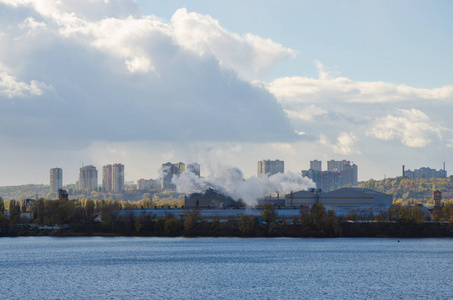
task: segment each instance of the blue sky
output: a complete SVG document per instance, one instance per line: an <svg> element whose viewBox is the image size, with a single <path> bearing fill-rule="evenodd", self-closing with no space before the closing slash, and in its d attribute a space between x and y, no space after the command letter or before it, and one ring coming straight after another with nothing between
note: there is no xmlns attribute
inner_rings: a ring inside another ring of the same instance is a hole
<svg viewBox="0 0 453 300"><path fill-rule="evenodd" d="M453 22L451 15L453 11L453 2L447 1L263 1L138 1L145 14L153 14L169 20L177 9L184 7L191 11L210 15L219 21L222 26L228 30L239 34L252 33L264 38L269 38L278 43L295 50L299 53L295 60L282 62L275 66L269 76L274 78L286 76L316 76L317 70L313 66L313 61L318 60L346 77L359 81L381 81L406 84L419 87L430 88L451 84L453 76L453 64L451 53L453 46L452 32Z"/></svg>
<svg viewBox="0 0 453 300"><path fill-rule="evenodd" d="M264 159L283 159L286 170L299 174L314 159L325 161L332 159L348 159L359 165L359 180L378 179L400 175L402 163L409 169L422 167L441 168L444 160L449 171L453 138L453 49L452 22L453 3L449 1L172 1L97 0L63 1L40 0L0 0L0 165L4 171L0 176L0 185L31 183L48 183L49 168L63 167L65 184L76 182L80 165L93 164L100 170L104 164L125 163L126 180L157 178L161 164L167 162L199 162L205 176L227 165L239 167L247 178L256 175L256 161Z"/></svg>

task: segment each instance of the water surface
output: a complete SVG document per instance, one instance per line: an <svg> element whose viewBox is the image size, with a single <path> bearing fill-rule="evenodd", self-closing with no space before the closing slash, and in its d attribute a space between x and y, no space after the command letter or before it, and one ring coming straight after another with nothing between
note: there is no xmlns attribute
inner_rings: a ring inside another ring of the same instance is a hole
<svg viewBox="0 0 453 300"><path fill-rule="evenodd" d="M453 299L453 239L399 239L351 239L292 239L288 238L268 239L212 238L115 238L87 237L75 238L21 237L21 238L0 238L0 288L4 299L233 299L394 299Z"/></svg>

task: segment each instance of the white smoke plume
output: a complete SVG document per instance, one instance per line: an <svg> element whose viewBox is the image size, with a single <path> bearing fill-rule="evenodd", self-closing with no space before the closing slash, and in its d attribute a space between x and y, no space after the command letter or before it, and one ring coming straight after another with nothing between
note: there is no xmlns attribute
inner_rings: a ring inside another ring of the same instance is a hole
<svg viewBox="0 0 453 300"><path fill-rule="evenodd" d="M252 177L246 180L243 178L243 174L238 168L226 167L222 167L215 170L208 178L200 178L191 172L184 172L179 177L174 176L172 181L176 186L178 192L187 194L196 193L204 193L208 188L212 188L226 195L231 197L235 200L242 200L247 206L252 207L256 206L259 199L271 194L280 193L288 193L292 191L305 190L316 187L312 180L295 173L280 173L270 176L264 175L258 178Z"/></svg>

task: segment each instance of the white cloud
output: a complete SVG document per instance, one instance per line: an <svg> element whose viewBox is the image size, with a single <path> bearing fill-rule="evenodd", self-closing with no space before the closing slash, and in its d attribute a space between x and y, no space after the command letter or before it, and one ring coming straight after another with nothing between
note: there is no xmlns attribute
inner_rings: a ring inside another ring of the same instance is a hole
<svg viewBox="0 0 453 300"><path fill-rule="evenodd" d="M24 29L28 29L31 31L35 31L41 29L46 29L47 27L47 25L45 23L41 22L37 22L34 18L30 17L28 17L19 25L19 29L26 30Z"/></svg>
<svg viewBox="0 0 453 300"><path fill-rule="evenodd" d="M337 136L337 144L333 144L324 134L321 134L318 143L325 146L325 148L332 149L333 153L346 155L351 154L360 154L360 151L354 148L357 141L357 137L351 133L342 132Z"/></svg>
<svg viewBox="0 0 453 300"><path fill-rule="evenodd" d="M387 141L394 139L400 139L402 144L409 147L425 147L431 143L431 137L434 135L440 139L443 128L438 123L431 121L427 115L421 111L416 109L404 110L406 109L399 109L395 115L388 115L382 118L376 120L372 128L368 131L368 135Z"/></svg>
<svg viewBox="0 0 453 300"><path fill-rule="evenodd" d="M421 100L453 100L453 86L446 86L438 88L428 89L424 89L412 87L402 84L397 84L381 82L366 82L354 81L345 77L340 77L328 72L321 63L317 63L319 74L319 78L299 77L287 77L279 78L268 84L268 88L277 98L283 104L289 105L296 103L327 103L331 101L349 103L380 103Z"/></svg>
<svg viewBox="0 0 453 300"><path fill-rule="evenodd" d="M133 1L113 1L85 0L75 3L71 1L0 1L0 5L10 19L0 19L0 27L4 34L0 38L0 60L11 72L1 72L0 98L41 96L40 106L13 106L2 100L0 126L8 126L9 130L2 133L14 136L27 135L49 140L57 136L75 140L83 146L94 140L157 140L161 141L172 140L184 141L207 140L278 142L287 142L298 138L282 109L271 93L239 78L234 66L228 65L238 59L238 67L260 71L292 52L273 42L249 35L242 37L224 30L211 16L189 13L184 9L178 10L170 23L153 16L144 16L135 12ZM180 36L183 24L194 27L192 33L214 37L216 30L224 37L201 43L209 55L201 55L187 47L188 41ZM117 6L131 7L130 15L126 9L120 16L108 14ZM47 93L41 81L52 87L52 93ZM30 28L39 28L33 35L28 34ZM243 51L222 51L228 49L244 48ZM59 126L51 125L64 119ZM90 8L98 10L95 14L90 12ZM11 119L22 121L11 123Z"/></svg>
<svg viewBox="0 0 453 300"><path fill-rule="evenodd" d="M28 84L25 82L17 81L16 77L11 75L7 72L6 68L0 66L0 101L2 95L8 98L25 97L38 96L42 94L43 92L40 86L44 86L43 84L33 80Z"/></svg>
<svg viewBox="0 0 453 300"><path fill-rule="evenodd" d="M289 118L294 119L300 119L306 121L313 121L317 117L322 116L327 114L327 111L316 106L312 104L302 110L298 111L288 110L290 109L285 109L285 113L287 114Z"/></svg>
<svg viewBox="0 0 453 300"><path fill-rule="evenodd" d="M272 143L271 146L272 147L277 150L281 153L284 154L288 154L286 153L292 154L296 153L296 152L292 144L286 143Z"/></svg>
<svg viewBox="0 0 453 300"><path fill-rule="evenodd" d="M173 16L171 20L171 24L174 30L174 40L180 45L188 49L201 56L208 55L212 55L217 58L221 66L235 70L243 77L249 79L255 79L257 74L268 69L276 62L283 59L294 58L296 54L295 51L276 43L269 39L265 39L251 34L247 34L243 36L229 32L220 26L219 22L207 15L202 15L194 12L188 13L186 9L179 9Z"/></svg>
<svg viewBox="0 0 453 300"><path fill-rule="evenodd" d="M341 132L337 138L337 143L334 147L334 151L335 153L344 154L350 154L354 152L354 146L356 142L357 138L351 133Z"/></svg>
<svg viewBox="0 0 453 300"><path fill-rule="evenodd" d="M272 41L250 34L242 36L228 31L220 26L219 22L210 16L189 12L184 8L177 10L169 23L152 16L146 16L110 17L93 18L87 9L80 9L84 7L89 7L93 10L112 12L111 3L103 1L78 1L77 6L68 1L26 0L20 1L0 0L7 5L30 7L47 20L56 24L60 34L65 37L75 36L87 39L94 46L101 50L124 59L125 65L130 72L144 72L155 71L149 49L149 42L157 35L165 35L171 37L176 44L200 56L213 56L222 67L236 71L243 78L254 80L258 74L267 70L279 60L295 58L296 52ZM37 26L46 27L45 23L36 22L33 18L27 18L29 24L33 20L28 26ZM130 8L134 5L125 5L133 1L120 1L122 5Z"/></svg>

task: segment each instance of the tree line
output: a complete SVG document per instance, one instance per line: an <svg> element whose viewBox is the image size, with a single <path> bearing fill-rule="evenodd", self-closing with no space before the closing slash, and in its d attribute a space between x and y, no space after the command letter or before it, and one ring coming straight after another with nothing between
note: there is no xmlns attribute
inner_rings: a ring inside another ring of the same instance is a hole
<svg viewBox="0 0 453 300"><path fill-rule="evenodd" d="M337 215L333 209L326 210L321 203L309 207L305 206L301 207L297 216L288 219L279 216L274 206L267 204L263 206L259 217L244 214L237 218L217 218L206 219L202 217L198 209L185 209L182 216L171 214L161 217L150 214L133 212L142 209L155 207L154 203L148 199L135 202L103 200L54 200L40 199L30 203L26 201L4 201L0 197L0 236L57 235L68 236L107 235L141 236L185 236L189 237L202 236L268 237L343 237L366 236L370 237L383 236L396 237L411 236L415 237L444 236L453 236L453 204L448 204L435 210L428 222L426 214L419 205L405 205L397 204L385 209L365 209L352 211L347 215ZM44 225L66 225L67 229L57 230L49 229ZM6 210L10 213L7 217Z"/></svg>
<svg viewBox="0 0 453 300"><path fill-rule="evenodd" d="M402 203L421 203L430 205L434 204L432 197L433 191L438 190L442 192L443 198L448 200L445 202L453 202L453 177L443 178L419 179L413 179L405 178L401 177L389 178L382 180L375 180L371 179L364 182L360 182L358 186L362 188L366 188L392 195L396 202Z"/></svg>

